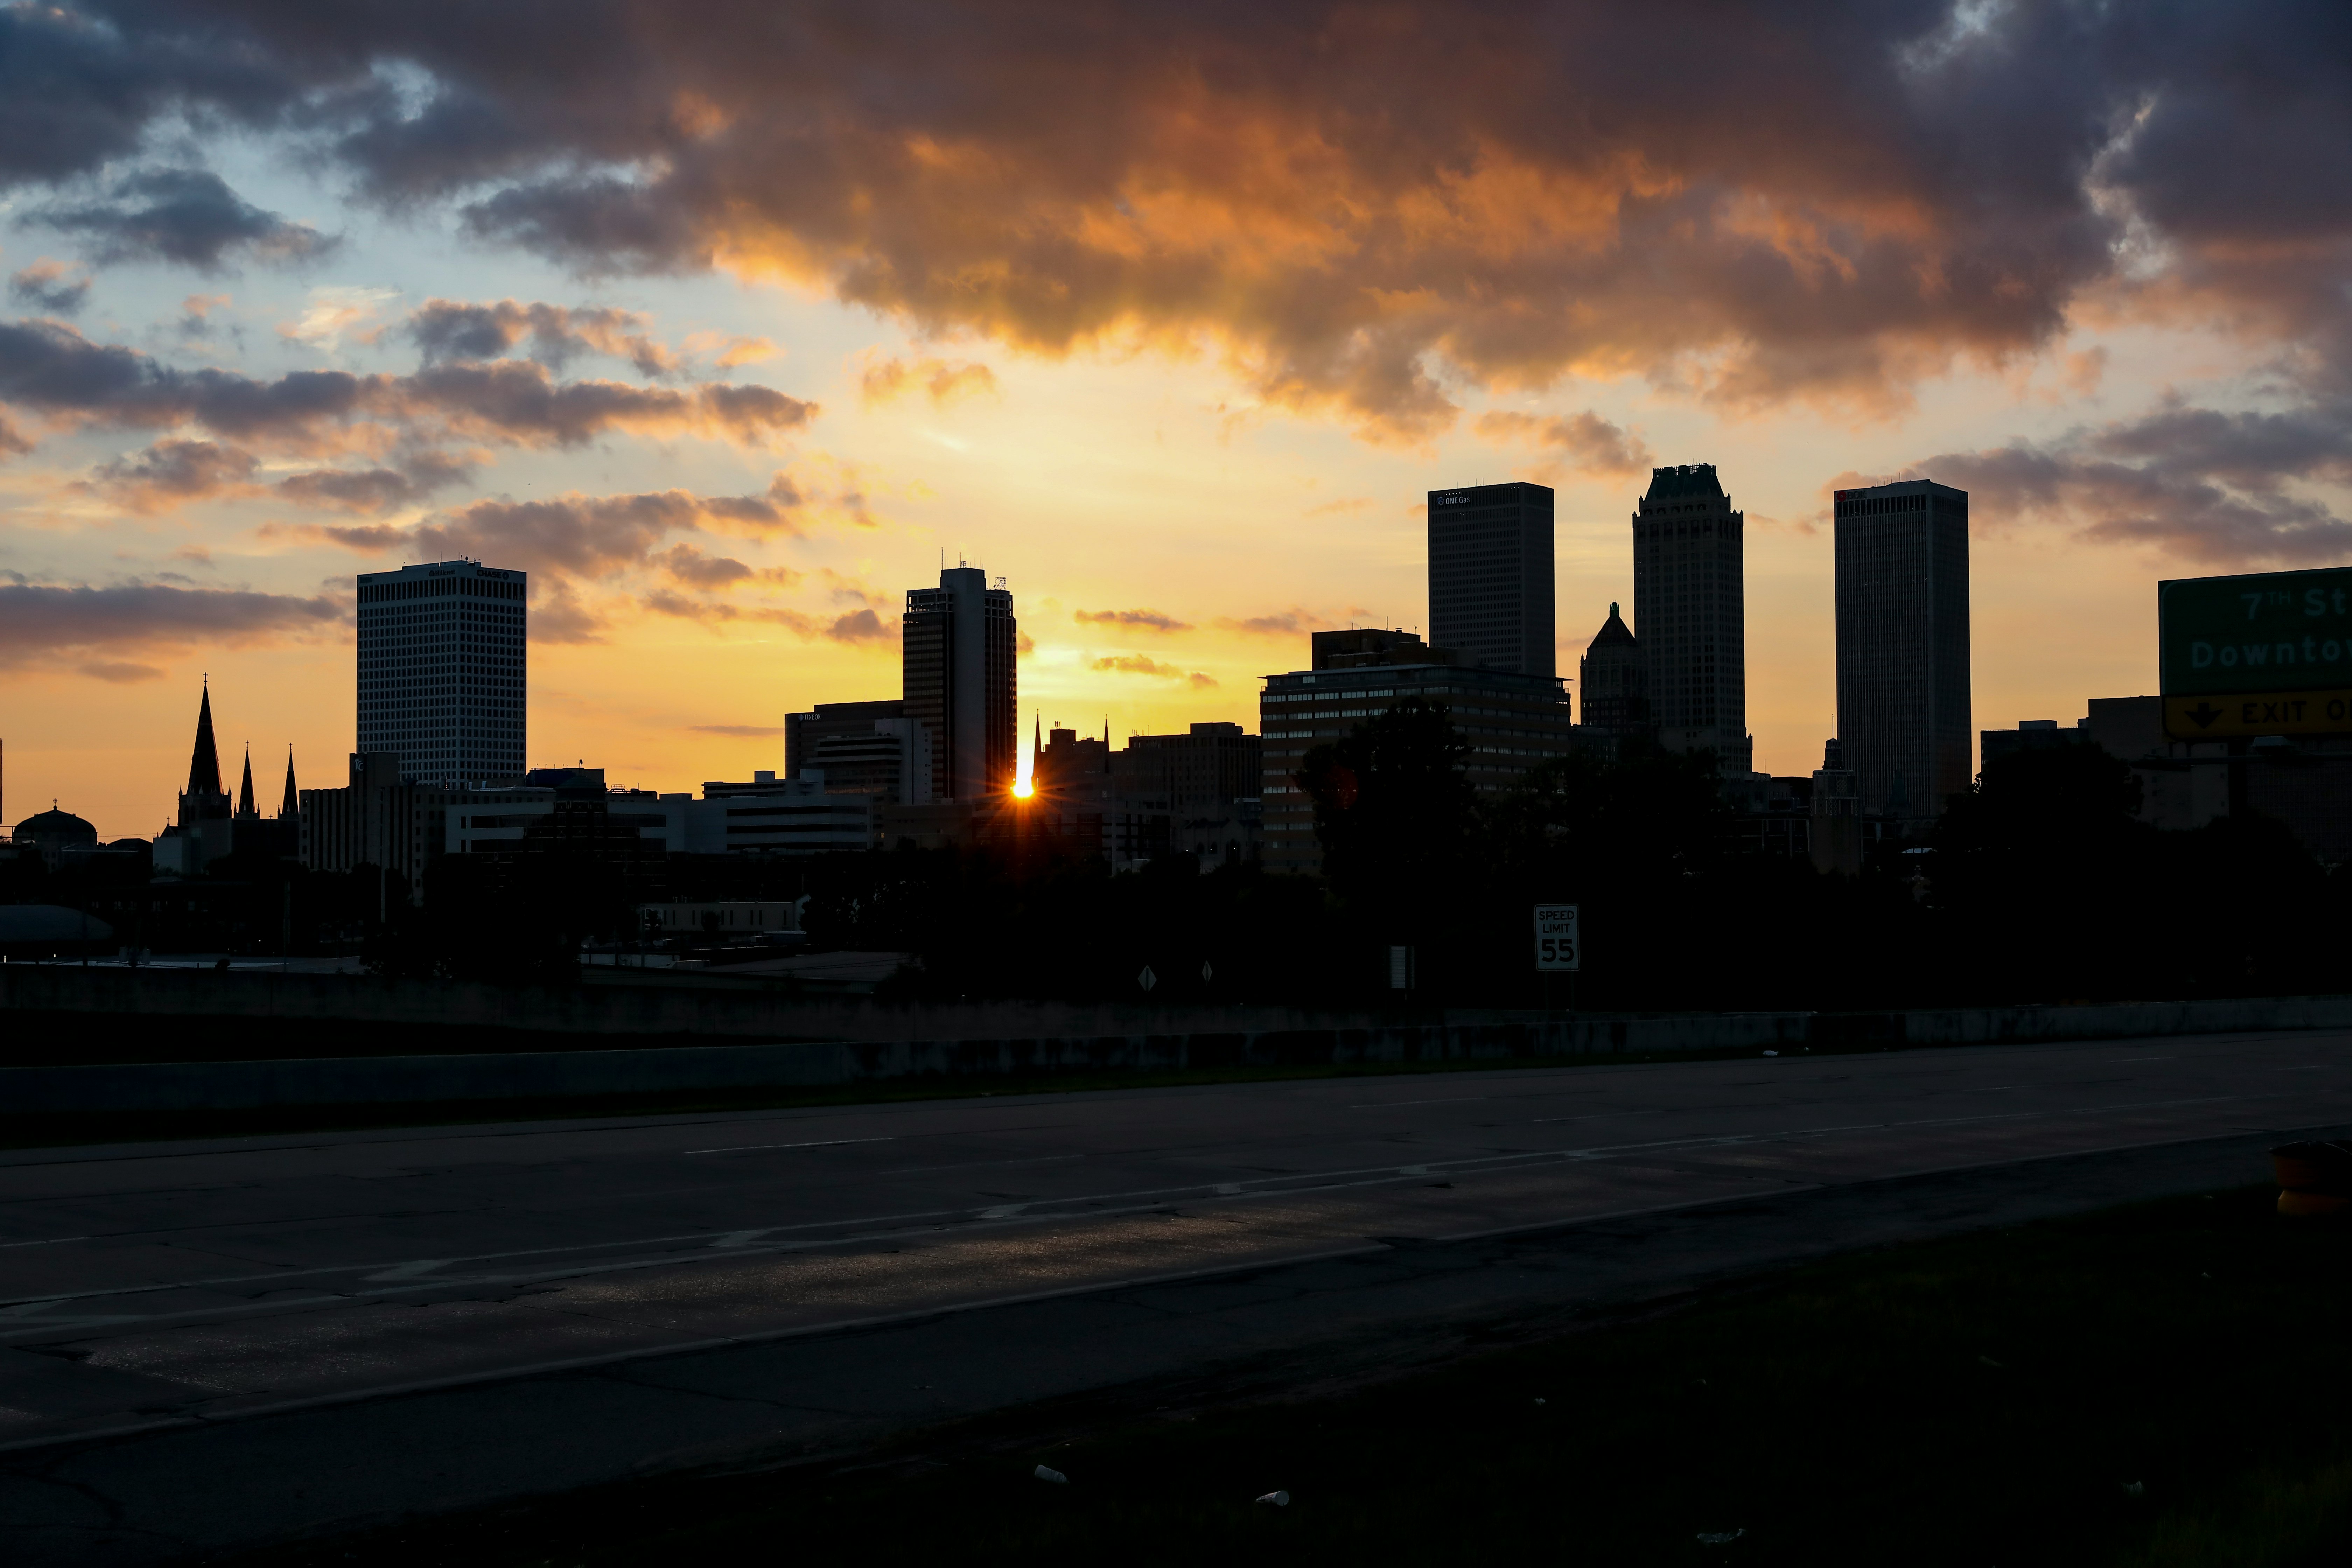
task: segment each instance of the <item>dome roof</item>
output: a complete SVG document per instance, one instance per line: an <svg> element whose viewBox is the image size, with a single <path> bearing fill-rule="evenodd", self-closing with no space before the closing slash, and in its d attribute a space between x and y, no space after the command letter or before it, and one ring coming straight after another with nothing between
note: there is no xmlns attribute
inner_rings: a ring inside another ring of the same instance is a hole
<svg viewBox="0 0 2352 1568"><path fill-rule="evenodd" d="M64 843L97 843L98 836L95 826L72 813L53 809L31 816L19 823L14 830L14 839L19 843L54 842Z"/></svg>

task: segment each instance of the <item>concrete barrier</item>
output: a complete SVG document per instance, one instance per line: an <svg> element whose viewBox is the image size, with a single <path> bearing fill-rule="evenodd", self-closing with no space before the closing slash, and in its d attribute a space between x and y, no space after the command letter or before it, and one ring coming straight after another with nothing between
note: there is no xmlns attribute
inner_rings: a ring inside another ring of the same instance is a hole
<svg viewBox="0 0 2352 1568"><path fill-rule="evenodd" d="M1017 1079L1027 1075L1607 1055L2007 1043L2352 1027L2352 997L2288 997L1845 1014L1801 1012L1468 1019L1419 1024L947 1037L866 1038L668 1047L0 1068L0 1115L625 1097L722 1089L808 1087L920 1078Z"/></svg>

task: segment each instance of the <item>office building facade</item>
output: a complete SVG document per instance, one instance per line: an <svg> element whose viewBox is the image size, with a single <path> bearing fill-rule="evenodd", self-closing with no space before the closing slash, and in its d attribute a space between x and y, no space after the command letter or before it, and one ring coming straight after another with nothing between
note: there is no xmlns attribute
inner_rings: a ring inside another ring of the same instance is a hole
<svg viewBox="0 0 2352 1568"><path fill-rule="evenodd" d="M929 729L907 716L904 700L815 704L811 711L786 715L786 778L799 779L810 769L822 770L829 793L869 795L877 804L917 805L929 802L933 770Z"/></svg>
<svg viewBox="0 0 2352 1568"><path fill-rule="evenodd" d="M1011 595L1001 578L992 589L981 569L963 566L941 572L940 587L908 591L903 619L903 714L923 725L930 737L932 801L972 802L1008 795L1017 775L1017 626Z"/></svg>
<svg viewBox="0 0 2352 1568"><path fill-rule="evenodd" d="M1746 730L1744 633L1744 513L1734 509L1711 463L1656 468L1633 519L1636 631L1647 661L1650 707L1661 744L1681 751L1714 750L1727 775L1745 776L1751 770L1752 746Z"/></svg>
<svg viewBox="0 0 2352 1568"><path fill-rule="evenodd" d="M1967 492L1930 481L1915 480L1834 492L1833 504L1838 732L1866 814L1924 822L1940 815L1948 797L1969 785L1972 749Z"/></svg>
<svg viewBox="0 0 2352 1568"><path fill-rule="evenodd" d="M514 781L526 772L528 574L461 559L358 576L357 749L362 754L393 757L403 779L448 785Z"/></svg>
<svg viewBox="0 0 2352 1568"><path fill-rule="evenodd" d="M1556 670L1553 555L1554 493L1549 487L1517 482L1427 492L1429 634L1431 645L1453 649L1471 663L1486 668L1549 679Z"/></svg>
<svg viewBox="0 0 2352 1568"><path fill-rule="evenodd" d="M1311 748L1342 739L1360 724L1414 696L1448 710L1453 725L1474 748L1464 764L1466 778L1482 795L1499 796L1542 763L1569 753L1576 743L1568 693L1557 678L1528 676L1459 663L1452 650L1428 647L1412 634L1350 630L1314 634L1314 668L1267 676L1261 698L1263 863L1269 871L1315 873L1321 868L1313 803L1294 779Z"/></svg>

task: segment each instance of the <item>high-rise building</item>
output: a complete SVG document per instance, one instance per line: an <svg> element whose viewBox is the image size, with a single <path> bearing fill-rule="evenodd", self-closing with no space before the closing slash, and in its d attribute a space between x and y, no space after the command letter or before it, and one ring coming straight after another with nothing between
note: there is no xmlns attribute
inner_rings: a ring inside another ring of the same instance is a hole
<svg viewBox="0 0 2352 1568"><path fill-rule="evenodd" d="M1500 671L1550 678L1556 670L1553 552L1554 491L1546 486L1517 482L1427 492L1430 644L1456 650L1467 662Z"/></svg>
<svg viewBox="0 0 2352 1568"><path fill-rule="evenodd" d="M456 784L515 780L526 771L527 709L527 574L458 560L358 576L358 752L395 756L400 776L415 782Z"/></svg>
<svg viewBox="0 0 2352 1568"><path fill-rule="evenodd" d="M1619 604L1611 603L1608 617L1579 663L1579 694L1582 725L1622 740L1652 728L1647 659L1641 644L1621 617Z"/></svg>
<svg viewBox="0 0 2352 1568"><path fill-rule="evenodd" d="M1864 812L1925 821L1941 814L1949 796L1967 788L1971 775L1971 710L1967 493L1932 481L1916 480L1834 492L1837 723L1846 765L1854 775Z"/></svg>
<svg viewBox="0 0 2352 1568"><path fill-rule="evenodd" d="M1017 625L1003 578L991 589L982 569L961 566L942 571L940 588L908 591L903 623L903 714L922 723L929 732L932 766L931 799L936 802L975 802L1009 794L1017 774Z"/></svg>
<svg viewBox="0 0 2352 1568"><path fill-rule="evenodd" d="M814 704L811 710L785 716L785 777L798 781L811 769L822 770L826 793L867 795L879 804L911 805L929 803L933 773L929 731L921 723L907 717L903 699Z"/></svg>
<svg viewBox="0 0 2352 1568"><path fill-rule="evenodd" d="M1714 750L1726 773L1743 776L1751 770L1752 746L1746 730L1744 640L1744 513L1733 509L1711 463L1657 468L1633 520L1637 630L1648 663L1650 708L1661 744L1681 751Z"/></svg>

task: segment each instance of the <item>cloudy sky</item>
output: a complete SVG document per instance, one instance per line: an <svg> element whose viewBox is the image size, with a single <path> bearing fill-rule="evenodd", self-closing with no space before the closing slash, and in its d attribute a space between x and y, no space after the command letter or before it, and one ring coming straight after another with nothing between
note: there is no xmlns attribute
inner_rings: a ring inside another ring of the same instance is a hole
<svg viewBox="0 0 2352 1568"><path fill-rule="evenodd" d="M250 742L268 794L290 744L310 784L334 783L352 742L352 574L464 553L533 574L530 755L672 790L781 764L781 715L815 701L896 696L899 595L960 559L1010 579L1024 633L1022 714L1122 734L1255 715L1257 676L1299 665L1308 627L1424 621L1423 492L1519 476L1558 487L1561 670L1631 586L1627 515L1653 464L1714 461L1748 518L1749 717L1761 768L1815 767L1833 702L1830 489L1919 475L1972 491L1976 723L2080 716L2084 698L2154 689L2154 581L2199 572L2336 563L2352 554L2352 9L2334 4L1312 4L808 3L74 0L0 6L0 711L10 821L57 798L111 836L152 833L170 811L205 671L226 749Z"/></svg>

